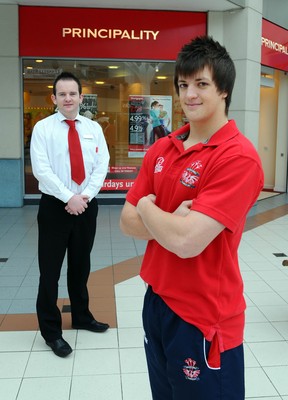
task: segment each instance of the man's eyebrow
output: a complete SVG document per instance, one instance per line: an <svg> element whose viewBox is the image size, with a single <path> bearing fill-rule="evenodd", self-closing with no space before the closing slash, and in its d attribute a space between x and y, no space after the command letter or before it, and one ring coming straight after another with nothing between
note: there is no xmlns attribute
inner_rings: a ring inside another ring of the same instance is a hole
<svg viewBox="0 0 288 400"><path fill-rule="evenodd" d="M208 78L202 77L198 77L194 79L197 81L202 80L210 80Z"/></svg>
<svg viewBox="0 0 288 400"><path fill-rule="evenodd" d="M211 79L207 77L203 76L199 76L201 77L192 77L192 79L196 80L194 81L199 81L203 80L210 81ZM178 83L180 82L184 83L182 82L187 82L187 79L183 78L179 79L178 78Z"/></svg>

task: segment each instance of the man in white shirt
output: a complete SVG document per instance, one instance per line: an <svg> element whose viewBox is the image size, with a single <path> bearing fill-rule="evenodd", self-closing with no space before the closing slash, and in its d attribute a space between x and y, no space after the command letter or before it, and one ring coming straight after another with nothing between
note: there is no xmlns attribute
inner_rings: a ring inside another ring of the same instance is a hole
<svg viewBox="0 0 288 400"><path fill-rule="evenodd" d="M38 243L38 256L40 273L39 288L37 300L37 314L41 333L46 343L58 357L65 357L72 352L70 345L63 339L61 313L57 306L58 290L58 283L64 258L67 250L67 284L71 307L72 327L76 329L84 329L96 332L103 332L110 328L108 324L96 321L89 310L89 298L87 286L90 270L90 254L95 238L98 207L96 196L101 188L107 173L109 160L109 154L104 135L102 129L98 123L79 115L79 107L83 100L82 87L79 79L69 72L64 72L55 79L53 88L52 101L57 106L58 112L38 122L33 129L30 152L33 173L39 183L39 189L42 193L37 219L39 232ZM69 128L67 120L74 121L81 145L84 167L83 181L76 183L72 178L68 142L68 134Z"/></svg>

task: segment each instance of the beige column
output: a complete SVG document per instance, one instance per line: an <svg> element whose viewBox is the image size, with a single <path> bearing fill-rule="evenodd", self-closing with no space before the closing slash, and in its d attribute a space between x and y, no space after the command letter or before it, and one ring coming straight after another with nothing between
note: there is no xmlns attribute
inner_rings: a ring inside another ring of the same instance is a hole
<svg viewBox="0 0 288 400"><path fill-rule="evenodd" d="M23 202L23 174L22 143L22 133L20 109L21 101L21 93L20 95L21 81L19 60L18 53L18 5L0 5L0 6L0 85L1 89L0 104L0 119L1 123L0 130L0 185L1 189L0 202L0 207L15 207L22 206Z"/></svg>
<svg viewBox="0 0 288 400"><path fill-rule="evenodd" d="M230 107L229 118L235 119L239 128L254 144L257 149L258 145L259 119L260 93L261 50L262 22L262 0L245 0L245 8L236 11L218 12L210 12L208 16L208 34L210 34L227 48L235 64L237 76Z"/></svg>

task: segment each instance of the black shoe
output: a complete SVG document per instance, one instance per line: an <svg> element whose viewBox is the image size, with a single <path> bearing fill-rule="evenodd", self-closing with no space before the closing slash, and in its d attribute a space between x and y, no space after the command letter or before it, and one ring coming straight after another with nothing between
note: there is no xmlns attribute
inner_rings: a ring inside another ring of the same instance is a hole
<svg viewBox="0 0 288 400"><path fill-rule="evenodd" d="M99 333L104 332L109 328L109 324L105 323L102 323L95 320L93 320L89 323L80 325L74 324L72 326L73 329L79 329L86 330Z"/></svg>
<svg viewBox="0 0 288 400"><path fill-rule="evenodd" d="M61 357L65 357L69 355L72 351L72 349L68 343L62 338L49 342L46 341L46 343L52 350L57 356Z"/></svg>

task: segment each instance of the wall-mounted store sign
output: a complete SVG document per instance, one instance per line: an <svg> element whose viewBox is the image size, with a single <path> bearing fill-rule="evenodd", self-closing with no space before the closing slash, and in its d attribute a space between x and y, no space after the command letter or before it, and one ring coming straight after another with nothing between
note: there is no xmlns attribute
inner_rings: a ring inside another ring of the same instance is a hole
<svg viewBox="0 0 288 400"><path fill-rule="evenodd" d="M207 14L194 12L113 9L80 8L19 6L19 50L20 56L33 57L62 57L140 59L174 60L182 46L196 36L205 34L207 29Z"/></svg>
<svg viewBox="0 0 288 400"><path fill-rule="evenodd" d="M287 30L264 19L262 21L262 35L261 58L261 64L281 70L288 71L288 30Z"/></svg>

